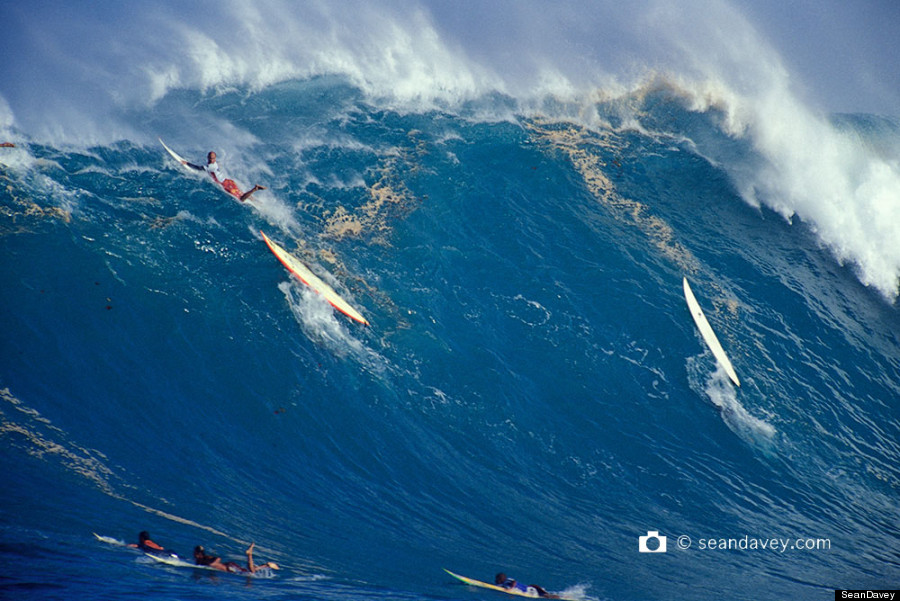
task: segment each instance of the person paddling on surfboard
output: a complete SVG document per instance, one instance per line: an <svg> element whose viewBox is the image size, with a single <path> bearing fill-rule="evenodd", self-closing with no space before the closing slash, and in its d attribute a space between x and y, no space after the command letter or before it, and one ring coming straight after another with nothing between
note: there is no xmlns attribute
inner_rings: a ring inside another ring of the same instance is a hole
<svg viewBox="0 0 900 601"><path fill-rule="evenodd" d="M146 553L161 554L178 556L174 551L168 550L151 540L149 533L146 531L140 531L137 544L132 543L127 545L128 547L137 548Z"/></svg>
<svg viewBox="0 0 900 601"><path fill-rule="evenodd" d="M266 186L256 185L248 192L242 193L233 180L226 178L224 173L217 163L217 157L215 151L209 151L207 158L208 163L204 166L196 165L186 161L182 161L185 165L193 169L206 172L229 193L236 197L242 202L246 200L255 192L259 190L265 190Z"/></svg>
<svg viewBox="0 0 900 601"><path fill-rule="evenodd" d="M501 572L495 576L495 584L505 589L518 591L522 594L527 596L548 598L555 599L559 599L558 595L551 594L541 587L533 584L529 585L525 585L518 582L514 579L506 577L506 574Z"/></svg>
<svg viewBox="0 0 900 601"><path fill-rule="evenodd" d="M269 568L275 570L281 569L275 562L267 562L259 566L255 565L253 558L253 550L256 544L252 542L250 546L245 552L247 559L247 567L246 569L234 562L222 562L218 556L208 555L205 551L202 546L196 546L194 550L194 558L196 564L213 568L221 571L225 571L233 573L253 573L262 568Z"/></svg>

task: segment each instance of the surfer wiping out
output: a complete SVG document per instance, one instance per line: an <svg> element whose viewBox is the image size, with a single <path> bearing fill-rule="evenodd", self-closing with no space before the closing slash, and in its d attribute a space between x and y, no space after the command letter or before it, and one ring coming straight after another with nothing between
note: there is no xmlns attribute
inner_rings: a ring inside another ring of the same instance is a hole
<svg viewBox="0 0 900 601"><path fill-rule="evenodd" d="M203 166L194 164L186 161L182 161L184 165L193 169L206 172L228 192L243 202L249 198L253 193L259 190L265 190L266 186L256 185L247 192L242 193L233 180L226 178L224 173L217 163L217 157L215 151L209 151L207 158L207 164Z"/></svg>
<svg viewBox="0 0 900 601"><path fill-rule="evenodd" d="M246 569L234 562L222 562L218 556L208 555L202 547L198 545L194 549L194 558L196 564L213 568L218 570L235 573L253 573L262 568L268 568L278 570L279 566L273 562L267 562L258 566L254 564L253 555L253 550L256 543L251 543L250 547L245 551L247 558L247 565Z"/></svg>

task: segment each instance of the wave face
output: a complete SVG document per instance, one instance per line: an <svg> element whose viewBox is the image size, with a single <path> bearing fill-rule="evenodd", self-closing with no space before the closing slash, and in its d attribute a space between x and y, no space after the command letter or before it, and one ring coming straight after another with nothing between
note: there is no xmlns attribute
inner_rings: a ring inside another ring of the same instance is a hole
<svg viewBox="0 0 900 601"><path fill-rule="evenodd" d="M152 599L203 597L248 598L410 599L480 596L456 583L441 568L488 581L498 570L583 599L759 597L759 592L815 600L837 588L889 588L900 576L894 515L900 485L898 259L898 122L863 113L825 116L795 95L774 51L742 52L740 41L764 44L729 6L713 2L704 20L738 28L719 64L698 62L702 51L673 38L642 56L680 47L680 62L628 80L562 48L547 64L548 40L514 70L501 70L506 47L469 40L441 8L410 4L305 9L300 19L287 4L260 3L256 14L238 4L176 22L165 4L152 16L133 6L95 15L135 31L136 61L119 45L93 65L48 51L33 60L78 67L91 84L70 95L25 103L25 88L3 88L0 129L17 147L0 149L3 365L0 371L0 537L5 593L46 598L124 597L152 587ZM150 564L120 545L143 530L184 555L197 543L238 562L248 542L257 542L257 557L283 566L275 578L251 583ZM260 229L305 262L372 322L366 329L340 315L287 272L262 242ZM239 186L267 185L244 205L168 157L156 136L196 163L212 148ZM681 294L686 276L742 380L735 389L703 344ZM642 19L612 18L619 26L678 22L660 5L646 2ZM639 553L639 538L654 529L668 538L666 554ZM735 65L754 65L750 84L729 76ZM781 551L751 547L761 539L788 541ZM519 32L538 19L525 9L515 14ZM180 55L142 31L176 38ZM108 75L120 65L125 85L111 87ZM733 539L733 549L709 549L710 540ZM89 14L68 42L94 26ZM220 32L239 32L232 52ZM67 8L44 25L62 28Z"/></svg>

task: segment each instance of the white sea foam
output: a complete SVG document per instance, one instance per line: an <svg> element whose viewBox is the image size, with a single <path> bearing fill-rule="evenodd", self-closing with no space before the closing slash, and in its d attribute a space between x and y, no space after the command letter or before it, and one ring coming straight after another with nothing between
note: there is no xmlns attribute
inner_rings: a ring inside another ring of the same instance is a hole
<svg viewBox="0 0 900 601"><path fill-rule="evenodd" d="M710 353L706 352L702 355L688 358L687 368L690 385L696 391L705 395L718 409L723 420L729 429L746 442L758 447L768 450L775 440L776 428L765 420L757 417L747 410L739 400L737 390L732 384L726 372L721 366L717 365L715 371L709 372L709 362L712 358Z"/></svg>
<svg viewBox="0 0 900 601"><path fill-rule="evenodd" d="M126 112L138 106L151 106L174 90L259 89L280 82L328 74L341 75L371 96L424 106L459 103L494 92L531 100L549 95L566 97L599 89L612 90L643 78L649 70L695 75L722 67L753 85L762 75L746 57L762 57L759 67L773 64L764 58L777 52L756 30L767 3L749 7L718 0L698 0L676 3L648 0L614 4L577 0L548 4L535 0L456 4L433 0L398 0L375 3L358 0L297 3L275 0L219 3L214 9L167 0L148 6L103 1L88 14L74 6L42 11L38 0L28 9L9 14L9 43L22 51L0 66L4 96L11 103L20 127L31 134L121 131L123 126L136 130Z"/></svg>
<svg viewBox="0 0 900 601"><path fill-rule="evenodd" d="M331 306L325 298L306 286L295 281L279 283L279 290L283 293L292 313L306 335L312 340L341 358L353 358L372 374L381 375L386 372L388 365L385 359L376 352L366 346L362 340L354 335L344 319ZM338 284L326 274L321 274L322 278L332 280L333 286Z"/></svg>

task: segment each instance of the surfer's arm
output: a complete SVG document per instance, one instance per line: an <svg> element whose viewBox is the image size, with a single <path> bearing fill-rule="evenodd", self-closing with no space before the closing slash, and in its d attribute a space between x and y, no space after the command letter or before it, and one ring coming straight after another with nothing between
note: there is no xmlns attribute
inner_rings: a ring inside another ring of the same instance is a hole
<svg viewBox="0 0 900 601"><path fill-rule="evenodd" d="M212 171L207 168L209 166L202 166L194 164L184 160L183 163L186 166L192 169L199 171L207 172L211 176L214 181L221 184L222 182L217 175L215 171Z"/></svg>

